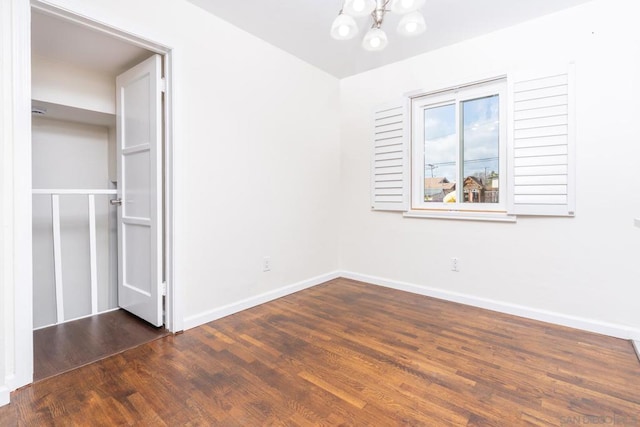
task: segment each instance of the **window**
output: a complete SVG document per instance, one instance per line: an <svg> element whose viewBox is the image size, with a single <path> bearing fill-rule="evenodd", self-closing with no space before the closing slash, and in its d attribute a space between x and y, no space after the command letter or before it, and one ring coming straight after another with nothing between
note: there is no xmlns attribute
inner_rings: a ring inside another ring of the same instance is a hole
<svg viewBox="0 0 640 427"><path fill-rule="evenodd" d="M512 72L507 78L492 78L483 83L462 85L454 89L438 90L400 98L377 106L373 112L373 134L371 174L371 206L373 210L402 212L407 217L500 221L515 221L516 215L575 216L575 90L574 65L554 69Z"/></svg>
<svg viewBox="0 0 640 427"><path fill-rule="evenodd" d="M412 102L412 158L413 166L412 189L412 209L456 211L505 211L506 167L506 134L505 79L415 98Z"/></svg>

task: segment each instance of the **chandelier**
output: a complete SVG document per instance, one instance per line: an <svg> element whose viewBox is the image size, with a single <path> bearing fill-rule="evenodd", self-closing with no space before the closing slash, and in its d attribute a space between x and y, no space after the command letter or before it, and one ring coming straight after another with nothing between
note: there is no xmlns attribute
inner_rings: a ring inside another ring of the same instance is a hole
<svg viewBox="0 0 640 427"><path fill-rule="evenodd" d="M339 40L347 40L355 37L359 30L355 18L370 15L373 21L371 27L364 37L362 43L363 48L369 51L378 51L384 49L388 43L387 35L381 28L385 14L390 11L402 16L397 28L398 33L404 36L415 36L425 32L426 24L423 15L418 11L423 5L426 0L344 0L342 8L333 22L330 33L333 38Z"/></svg>

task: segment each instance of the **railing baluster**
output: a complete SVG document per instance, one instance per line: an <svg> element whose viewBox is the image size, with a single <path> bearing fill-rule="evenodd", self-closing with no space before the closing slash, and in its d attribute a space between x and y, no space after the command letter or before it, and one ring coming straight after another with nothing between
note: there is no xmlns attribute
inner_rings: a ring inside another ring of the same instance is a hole
<svg viewBox="0 0 640 427"><path fill-rule="evenodd" d="M98 314L98 294L97 271L97 253L96 230L95 196L91 193L88 197L89 219L89 240L90 262L91 293L92 314Z"/></svg>
<svg viewBox="0 0 640 427"><path fill-rule="evenodd" d="M117 195L117 189L33 189L31 194L38 195L51 195L54 262L55 295L56 301L56 324L65 323L64 306L64 292L62 266L61 233L60 216L60 204L59 199L60 195L84 195L88 197L89 225L90 280L91 315L98 314L98 289L97 266L97 237L96 218L95 195Z"/></svg>
<svg viewBox="0 0 640 427"><path fill-rule="evenodd" d="M60 195L54 194L51 196L52 204L52 224L54 253L54 263L55 283L57 323L61 323L64 322L64 310L63 289L62 266L62 258L60 232L60 219L59 196Z"/></svg>

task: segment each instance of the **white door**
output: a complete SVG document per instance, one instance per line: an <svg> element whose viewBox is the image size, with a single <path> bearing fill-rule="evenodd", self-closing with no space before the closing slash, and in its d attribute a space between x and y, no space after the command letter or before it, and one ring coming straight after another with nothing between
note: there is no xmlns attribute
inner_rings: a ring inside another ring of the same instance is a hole
<svg viewBox="0 0 640 427"><path fill-rule="evenodd" d="M122 201L118 212L118 298L119 306L156 326L163 325L162 298L162 107L161 56L154 55L116 78L117 96L117 144L118 198Z"/></svg>

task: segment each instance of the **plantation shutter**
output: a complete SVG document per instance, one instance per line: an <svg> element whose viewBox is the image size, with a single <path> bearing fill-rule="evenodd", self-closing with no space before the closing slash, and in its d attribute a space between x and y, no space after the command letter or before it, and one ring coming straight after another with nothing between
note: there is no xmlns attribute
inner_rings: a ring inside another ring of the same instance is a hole
<svg viewBox="0 0 640 427"><path fill-rule="evenodd" d="M376 108L374 114L373 151L371 181L371 197L372 209L388 211L407 211L409 206L409 141L410 129L408 109L409 103L408 98Z"/></svg>
<svg viewBox="0 0 640 427"><path fill-rule="evenodd" d="M573 66L558 72L545 73L541 75L516 75L509 79L510 119L508 146L508 213L518 215L574 216L575 210L575 180L574 79Z"/></svg>

